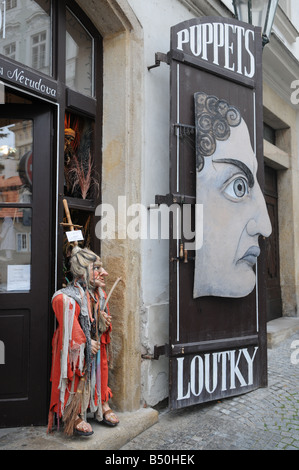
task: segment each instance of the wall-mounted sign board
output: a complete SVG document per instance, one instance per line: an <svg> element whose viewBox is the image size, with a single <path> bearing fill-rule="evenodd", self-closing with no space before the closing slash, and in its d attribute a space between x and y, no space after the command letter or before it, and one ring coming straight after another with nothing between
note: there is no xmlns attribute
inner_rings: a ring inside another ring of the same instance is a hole
<svg viewBox="0 0 299 470"><path fill-rule="evenodd" d="M263 193L262 49L261 30L232 19L202 17L178 24L171 29L171 47L168 56L171 86L170 146L170 195L179 202L177 210L181 216L173 216L170 226L170 405L173 409L244 393L267 384L266 335L264 270L265 263L263 246L264 240L272 232Z"/></svg>

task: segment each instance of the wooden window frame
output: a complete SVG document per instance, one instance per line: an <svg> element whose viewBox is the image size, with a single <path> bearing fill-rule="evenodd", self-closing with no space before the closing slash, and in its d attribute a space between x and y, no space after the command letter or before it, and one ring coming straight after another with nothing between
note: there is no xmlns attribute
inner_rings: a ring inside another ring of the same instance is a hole
<svg viewBox="0 0 299 470"><path fill-rule="evenodd" d="M97 174L101 175L102 158L101 150L102 146L102 108L103 70L102 59L103 55L102 42L102 38L98 31L90 20L73 0L53 1L53 56L54 60L52 66L53 74L61 91L59 103L59 119L61 130L59 134L59 146L60 150L58 174L59 174L58 193L59 202L58 207L58 220L63 220L64 212L62 201L66 197L70 209L77 209L94 214L96 207L101 201L101 176L99 182L98 198L91 200L85 200L74 198L64 196L64 157L63 153L64 145L64 134L62 130L66 112L71 112L83 117L89 118L95 121L94 132L94 148L96 149L95 162L95 170ZM66 8L68 8L89 33L92 37L94 42L93 55L93 71L94 75L93 80L94 97L90 97L82 94L66 86L65 65L65 56ZM58 258L57 260L58 286L62 284L63 261L62 256L63 236L63 231L59 228L58 237ZM96 239L94 216L91 229L93 235L92 239L91 249L100 254L100 240Z"/></svg>

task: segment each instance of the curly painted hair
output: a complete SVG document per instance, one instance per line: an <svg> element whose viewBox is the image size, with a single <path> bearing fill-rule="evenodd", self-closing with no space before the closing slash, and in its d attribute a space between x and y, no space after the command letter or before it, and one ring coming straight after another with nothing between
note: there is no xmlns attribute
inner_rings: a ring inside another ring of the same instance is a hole
<svg viewBox="0 0 299 470"><path fill-rule="evenodd" d="M226 101L215 96L207 94L203 92L198 92L194 94L195 110L196 145L196 167L197 171L201 171L204 166L204 157L210 156L215 152L217 140L224 141L228 139L230 135L230 127L237 127L241 122L242 117L240 112L236 107L232 106Z"/></svg>

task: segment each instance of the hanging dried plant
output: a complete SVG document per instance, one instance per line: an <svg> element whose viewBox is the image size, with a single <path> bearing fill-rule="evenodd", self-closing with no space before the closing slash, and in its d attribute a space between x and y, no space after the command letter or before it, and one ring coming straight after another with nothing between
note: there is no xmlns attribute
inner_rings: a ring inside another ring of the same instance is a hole
<svg viewBox="0 0 299 470"><path fill-rule="evenodd" d="M73 166L69 170L69 175L72 182L72 192L77 186L80 188L82 199L86 199L89 192L91 188L98 193L99 189L99 183L97 179L93 175L93 165L90 153L89 158L86 160L80 162L76 155L73 156Z"/></svg>

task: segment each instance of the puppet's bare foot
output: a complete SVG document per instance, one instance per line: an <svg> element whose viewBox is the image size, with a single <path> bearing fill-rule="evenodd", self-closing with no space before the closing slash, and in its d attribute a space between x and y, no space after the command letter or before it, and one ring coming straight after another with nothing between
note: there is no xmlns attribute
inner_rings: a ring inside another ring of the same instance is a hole
<svg viewBox="0 0 299 470"><path fill-rule="evenodd" d="M75 420L74 434L81 436L89 436L93 434L93 431L89 423L88 423L84 421L79 417Z"/></svg>
<svg viewBox="0 0 299 470"><path fill-rule="evenodd" d="M102 406L103 416L103 423L108 425L111 426L116 426L119 422L118 418L114 412L110 409L108 402L104 402Z"/></svg>

